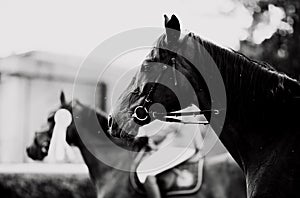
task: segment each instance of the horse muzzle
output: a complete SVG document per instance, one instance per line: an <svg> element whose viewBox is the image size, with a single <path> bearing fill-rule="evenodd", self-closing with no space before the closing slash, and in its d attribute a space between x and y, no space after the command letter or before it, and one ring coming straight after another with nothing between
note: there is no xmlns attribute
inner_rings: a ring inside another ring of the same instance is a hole
<svg viewBox="0 0 300 198"><path fill-rule="evenodd" d="M109 123L108 129L108 133L113 137L125 139L132 139L138 134L134 132L137 131L137 126L139 126L135 123L134 119L130 118L130 119L126 121L122 121L122 123L120 123L113 119L114 118L110 115L109 114L108 121L108 125Z"/></svg>
<svg viewBox="0 0 300 198"><path fill-rule="evenodd" d="M26 148L26 152L28 156L29 157L34 160L38 160L40 161L42 160L47 156L48 152L40 152L38 148L34 146L30 145L32 146L30 146Z"/></svg>

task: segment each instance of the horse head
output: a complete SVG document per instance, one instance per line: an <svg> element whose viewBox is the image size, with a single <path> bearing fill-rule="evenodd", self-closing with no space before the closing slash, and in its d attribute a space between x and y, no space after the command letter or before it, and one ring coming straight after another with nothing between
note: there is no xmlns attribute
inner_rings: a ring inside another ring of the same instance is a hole
<svg viewBox="0 0 300 198"><path fill-rule="evenodd" d="M61 110L66 110L65 112L69 113L72 116L69 116L73 118L73 109L74 109L71 102L66 102L65 96L63 92L61 92L60 99L60 103L58 108L56 108L49 113L46 124L44 122L42 129L35 132L34 138L32 143L31 144L26 150L29 157L35 160L43 160L48 154L50 144L56 122L55 117L57 113ZM76 127L75 126L74 121L72 118L72 120L68 127L67 126L66 140L69 145L77 145L79 140L79 137L76 131ZM74 106L77 106L77 104L81 104L77 101L76 101Z"/></svg>
<svg viewBox="0 0 300 198"><path fill-rule="evenodd" d="M170 112L182 109L192 104L199 106L201 110L206 109L210 109L211 105L209 91L204 79L200 74L199 68L196 68L193 63L197 60L192 50L194 50L193 38L188 35L182 35L179 21L176 16L172 15L170 19L165 15L165 33L159 37L153 48L143 62L127 88L121 95L117 101L117 103L113 108L109 117L109 122L110 132L114 137L129 138L136 137L139 127L147 124L156 119L166 120L152 115L156 114ZM208 113L206 116L209 117Z"/></svg>
<svg viewBox="0 0 300 198"><path fill-rule="evenodd" d="M76 100L69 102L66 101L64 93L62 91L60 98L60 103L58 107L51 111L47 119L47 122L43 125L42 129L36 132L32 143L26 150L29 157L35 160L43 160L48 154L53 133L59 119L65 119L64 116L72 117L66 128L66 134L65 139L67 143L71 146L75 146L81 148L84 143L86 147L87 146L92 148L105 145L110 141L119 146L124 148L131 149L126 145L131 145L123 140L111 137L108 133L108 127L107 114L99 110L93 109L81 103L80 101ZM133 144L139 146L139 142Z"/></svg>

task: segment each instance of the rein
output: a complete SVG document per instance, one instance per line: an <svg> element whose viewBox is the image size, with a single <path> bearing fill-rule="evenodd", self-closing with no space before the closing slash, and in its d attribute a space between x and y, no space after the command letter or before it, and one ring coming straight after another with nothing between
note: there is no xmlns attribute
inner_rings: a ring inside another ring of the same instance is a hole
<svg viewBox="0 0 300 198"><path fill-rule="evenodd" d="M182 121L182 120L177 118L177 117L190 116L204 115L205 113L210 112L216 115L218 115L220 112L220 110L202 110L197 111L189 111L179 112L181 111L173 112L160 113L158 112L150 112L153 118L160 119L164 118L166 119L170 119L171 122L176 122L186 124L201 124L205 125L210 124L209 121L202 121L190 122Z"/></svg>

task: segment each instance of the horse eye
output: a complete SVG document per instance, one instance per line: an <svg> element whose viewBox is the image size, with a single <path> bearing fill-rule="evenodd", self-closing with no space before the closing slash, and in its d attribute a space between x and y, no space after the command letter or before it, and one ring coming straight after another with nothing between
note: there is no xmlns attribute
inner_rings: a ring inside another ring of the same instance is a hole
<svg viewBox="0 0 300 198"><path fill-rule="evenodd" d="M48 118L47 121L49 122L53 122L54 120L54 116L52 116Z"/></svg>

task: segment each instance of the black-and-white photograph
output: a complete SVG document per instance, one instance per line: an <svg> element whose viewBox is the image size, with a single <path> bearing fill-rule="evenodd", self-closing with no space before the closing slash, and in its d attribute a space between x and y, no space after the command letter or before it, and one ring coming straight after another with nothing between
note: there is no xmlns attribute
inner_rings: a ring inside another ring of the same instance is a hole
<svg viewBox="0 0 300 198"><path fill-rule="evenodd" d="M300 198L300 0L176 0L152 1L132 0L128 1L114 0L108 1L98 0L79 1L65 0L0 0L0 197L11 198L198 198Z"/></svg>

